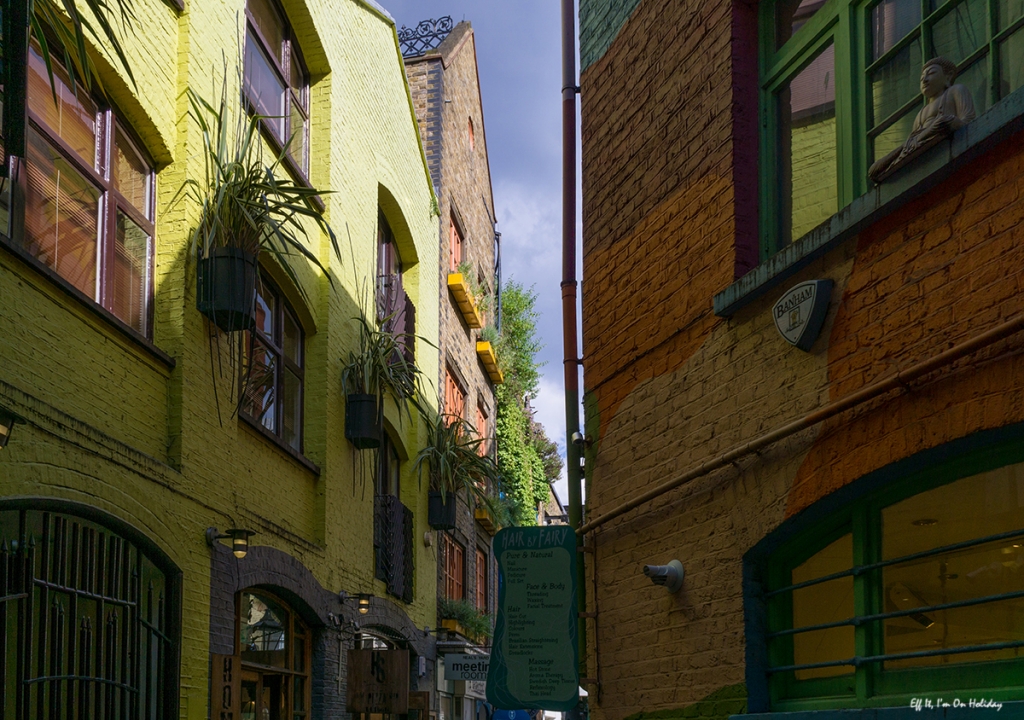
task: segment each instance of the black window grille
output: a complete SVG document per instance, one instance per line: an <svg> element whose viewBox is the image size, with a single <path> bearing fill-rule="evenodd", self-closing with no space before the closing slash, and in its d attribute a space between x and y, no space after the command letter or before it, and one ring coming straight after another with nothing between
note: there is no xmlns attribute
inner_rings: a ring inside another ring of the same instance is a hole
<svg viewBox="0 0 1024 720"><path fill-rule="evenodd" d="M135 544L107 528L83 518L58 513L23 509L0 512L0 676L0 708L9 720L103 718L162 720L177 715L176 631L173 623L171 582L165 573Z"/></svg>
<svg viewBox="0 0 1024 720"><path fill-rule="evenodd" d="M388 593L407 602L412 602L413 596L413 514L395 495L376 495L375 500L374 542L375 554L376 577L386 583Z"/></svg>

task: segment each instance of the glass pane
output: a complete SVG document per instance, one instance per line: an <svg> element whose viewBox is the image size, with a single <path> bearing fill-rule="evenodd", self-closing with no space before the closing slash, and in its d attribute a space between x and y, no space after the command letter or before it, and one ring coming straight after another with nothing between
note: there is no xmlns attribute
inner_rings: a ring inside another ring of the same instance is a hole
<svg viewBox="0 0 1024 720"><path fill-rule="evenodd" d="M792 591L793 615L793 627L803 627L848 619L854 617L853 579L849 576ZM853 625L797 634L793 638L795 664L807 664L848 659L855 655ZM792 570L792 582L796 584L852 568L852 534L846 534ZM794 674L798 680L848 674L853 672L852 666L839 666L798 671Z"/></svg>
<svg viewBox="0 0 1024 720"><path fill-rule="evenodd" d="M10 238L11 234L10 224L11 204L11 184L9 181L0 183L0 234ZM0 114L2 114L2 102L0 102Z"/></svg>
<svg viewBox="0 0 1024 720"><path fill-rule="evenodd" d="M302 384L298 377L287 368L284 372L284 381L282 393L283 414L281 439L297 451L301 451L301 434Z"/></svg>
<svg viewBox="0 0 1024 720"><path fill-rule="evenodd" d="M248 375L242 405L242 410L272 432L276 432L276 356L260 341L253 338L251 357L247 367Z"/></svg>
<svg viewBox="0 0 1024 720"><path fill-rule="evenodd" d="M873 114L872 123L876 124L884 120L902 106L920 94L920 78L922 63L920 40L915 40L899 52L882 66L871 73L870 81L873 102L872 106Z"/></svg>
<svg viewBox="0 0 1024 720"><path fill-rule="evenodd" d="M1024 527L1024 463L966 478L918 495L882 510L882 556L888 559ZM1024 538L984 544L900 564L883 569L885 611L908 610L1009 592L1022 588L1021 571L1024 566ZM907 652L1000 642L1024 640L1024 599L1015 599L944 611L927 610L885 621L885 652ZM892 661L886 667L900 667L949 664L1016 657L1020 651L1008 650Z"/></svg>
<svg viewBox="0 0 1024 720"><path fill-rule="evenodd" d="M111 166L111 181L114 189L121 193L129 203L147 218L152 219L149 211L150 203L150 191L151 170L119 128L115 134L114 157Z"/></svg>
<svg viewBox="0 0 1024 720"><path fill-rule="evenodd" d="M289 149L289 153L303 172L308 174L307 143L307 121L305 116L296 104L294 96L290 94L290 126L292 135Z"/></svg>
<svg viewBox="0 0 1024 720"><path fill-rule="evenodd" d="M146 232L124 214L118 210L112 275L110 288L111 310L117 317L140 333L145 334L147 330L147 314L149 292L148 283L149 278L150 238Z"/></svg>
<svg viewBox="0 0 1024 720"><path fill-rule="evenodd" d="M999 44L999 75L1000 83L999 94L1000 98L1004 97L1024 85L1024 29L1017 31L1005 40Z"/></svg>
<svg viewBox="0 0 1024 720"><path fill-rule="evenodd" d="M293 689L294 706L293 709L297 712L303 712L305 709L305 678L299 677L295 677L293 680L294 684Z"/></svg>
<svg viewBox="0 0 1024 720"><path fill-rule="evenodd" d="M298 325L288 311L283 313L284 317L283 330L283 339L282 343L285 356L295 363L301 366L302 362L302 332Z"/></svg>
<svg viewBox="0 0 1024 720"><path fill-rule="evenodd" d="M912 131L914 120L920 108L914 106L884 131L874 138L872 161L881 158L893 150L903 145Z"/></svg>
<svg viewBox="0 0 1024 720"><path fill-rule="evenodd" d="M988 109L988 94L987 89L989 84L987 52L985 55L966 69L957 75L955 82L964 86L969 89L975 105L976 112L979 116Z"/></svg>
<svg viewBox="0 0 1024 720"><path fill-rule="evenodd" d="M781 48L790 37L794 34L825 4L825 0L779 0L776 4L776 22L777 48Z"/></svg>
<svg viewBox="0 0 1024 720"><path fill-rule="evenodd" d="M834 48L830 45L778 93L781 221L780 238L782 245L798 239L837 211L836 122L835 117Z"/></svg>
<svg viewBox="0 0 1024 720"><path fill-rule="evenodd" d="M958 64L988 41L987 8L987 0L964 0L934 24L932 31L932 40L936 55L944 57Z"/></svg>
<svg viewBox="0 0 1024 720"><path fill-rule="evenodd" d="M256 328L272 340L275 340L274 335L274 322L276 307L276 297L264 286L259 289L257 294L255 324Z"/></svg>
<svg viewBox="0 0 1024 720"><path fill-rule="evenodd" d="M285 23L271 0L247 0L247 8L253 21L269 45L271 51L279 62L283 61L284 29Z"/></svg>
<svg viewBox="0 0 1024 720"><path fill-rule="evenodd" d="M1024 0L998 0L997 4L998 10L998 28L1001 30L1006 28L1013 22L1024 15Z"/></svg>
<svg viewBox="0 0 1024 720"><path fill-rule="evenodd" d="M286 667L287 633L287 613L281 606L268 597L254 593L244 592L241 599L240 614L240 647L242 661L282 668Z"/></svg>
<svg viewBox="0 0 1024 720"><path fill-rule="evenodd" d="M292 89L296 91L299 101L304 109L306 106L306 95L305 91L307 83L305 66L292 46L290 62L290 84ZM289 45L294 46L294 42Z"/></svg>
<svg viewBox="0 0 1024 720"><path fill-rule="evenodd" d="M264 54L251 32L247 32L245 55L245 70L244 85L246 95L253 105L256 112L266 118L265 122L279 140L284 137L285 89L283 82Z"/></svg>
<svg viewBox="0 0 1024 720"><path fill-rule="evenodd" d="M872 25L873 51L872 60L876 60L895 45L900 40L921 23L921 5L919 0L883 0L872 9L871 20Z"/></svg>
<svg viewBox="0 0 1024 720"><path fill-rule="evenodd" d="M257 683L254 681L242 681L241 686L241 701L240 705L241 713L241 720L257 720L256 698L257 696Z"/></svg>
<svg viewBox="0 0 1024 720"><path fill-rule="evenodd" d="M97 298L97 239L100 192L78 172L31 127L27 134L28 143L26 204L25 217L25 250L91 298Z"/></svg>
<svg viewBox="0 0 1024 720"><path fill-rule="evenodd" d="M294 619L293 634L294 632L293 650L293 669L298 672L306 672L306 639L304 629L297 617Z"/></svg>
<svg viewBox="0 0 1024 720"><path fill-rule="evenodd" d="M53 133L57 135L90 166L96 167L97 107L80 83L75 84L77 92L71 92L68 75L54 63L54 87L57 97L56 106L44 61L33 43L29 53L28 92L28 106Z"/></svg>

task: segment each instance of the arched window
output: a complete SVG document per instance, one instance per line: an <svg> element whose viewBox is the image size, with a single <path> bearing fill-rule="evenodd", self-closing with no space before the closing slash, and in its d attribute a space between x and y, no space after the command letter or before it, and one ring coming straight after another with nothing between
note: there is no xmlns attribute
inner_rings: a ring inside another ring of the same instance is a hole
<svg viewBox="0 0 1024 720"><path fill-rule="evenodd" d="M262 589L248 589L239 594L239 649L242 666L241 699L241 719L246 720L301 720L308 717L310 704L310 634L306 625L284 602Z"/></svg>
<svg viewBox="0 0 1024 720"><path fill-rule="evenodd" d="M22 508L0 511L0 673L0 715L9 720L131 717L147 720L169 720L177 717L178 585L177 573L168 574L165 564L127 536L100 523L71 514Z"/></svg>
<svg viewBox="0 0 1024 720"><path fill-rule="evenodd" d="M1002 450L978 452L887 485L884 490L861 499L780 547L767 561L764 591L767 631L765 639L767 686L772 710L820 709L906 705L914 697L933 693L1012 700L1024 700L1024 449L1019 441Z"/></svg>

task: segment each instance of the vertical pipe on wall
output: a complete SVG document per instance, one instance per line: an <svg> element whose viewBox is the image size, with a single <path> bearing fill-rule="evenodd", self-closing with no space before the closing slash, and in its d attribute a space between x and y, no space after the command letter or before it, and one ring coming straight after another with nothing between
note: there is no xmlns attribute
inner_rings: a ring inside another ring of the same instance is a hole
<svg viewBox="0 0 1024 720"><path fill-rule="evenodd" d="M562 50L563 156L562 217L562 267L563 359L566 420L566 460L568 487L569 521L572 528L578 529L582 526L581 445L572 441L574 434L579 433L579 356L577 338L576 220L576 96L579 91L576 80L575 0L562 0L561 7ZM577 556L577 592L578 608L581 613L586 611L585 572L582 551ZM578 622L580 669L581 676L586 675L586 632L585 619ZM582 547L583 537L577 534L577 544Z"/></svg>

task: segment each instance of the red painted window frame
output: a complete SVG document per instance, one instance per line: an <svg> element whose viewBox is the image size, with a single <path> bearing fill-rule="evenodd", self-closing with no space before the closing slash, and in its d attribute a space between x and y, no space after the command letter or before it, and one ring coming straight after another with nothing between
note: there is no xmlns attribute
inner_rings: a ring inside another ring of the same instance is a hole
<svg viewBox="0 0 1024 720"><path fill-rule="evenodd" d="M442 531L441 536L443 559L444 578L443 589L445 598L451 600L465 600L465 548L447 533Z"/></svg>
<svg viewBox="0 0 1024 720"><path fill-rule="evenodd" d="M484 613L488 612L487 597L487 555L477 547L476 552L476 585L475 589L477 610Z"/></svg>

